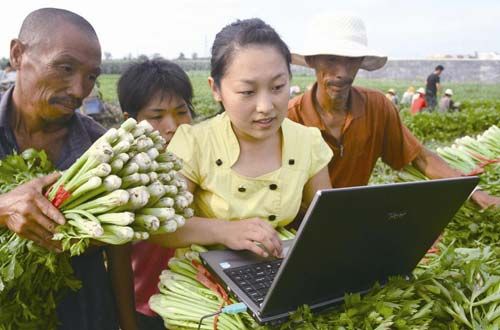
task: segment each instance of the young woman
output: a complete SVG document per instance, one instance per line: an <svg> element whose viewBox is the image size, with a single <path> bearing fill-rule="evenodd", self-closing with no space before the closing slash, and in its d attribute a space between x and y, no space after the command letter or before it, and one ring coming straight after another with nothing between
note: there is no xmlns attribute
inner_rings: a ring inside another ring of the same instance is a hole
<svg viewBox="0 0 500 330"><path fill-rule="evenodd" d="M232 249L246 249L264 257L270 254L279 257L282 253L282 245L273 227L287 225L294 219L302 203L308 206L317 190L331 187L326 167L332 156L332 152L323 140L318 129L305 127L286 119L289 92L291 55L288 48L273 28L259 19L250 19L235 22L223 28L216 36L212 50L210 85L214 99L221 104L223 112L215 117L194 126L181 125L167 148L185 161L181 173L188 181L188 188L194 195L195 216L176 232L155 238L162 244L173 247L180 247L195 243L203 245L222 244Z"/></svg>
<svg viewBox="0 0 500 330"><path fill-rule="evenodd" d="M179 124L191 123L194 114L192 103L193 92L191 84L187 75L178 65L170 61L162 59L155 59L133 64L124 72L118 83L118 93L120 105L125 117L132 117L139 121L146 119L169 143ZM167 267L168 260L173 256L174 250L165 248L158 245L146 242L133 243L131 254L134 277L134 286L137 317L139 328L148 330L165 329L161 318L151 311L148 305L149 298L158 291L158 279L161 271Z"/></svg>

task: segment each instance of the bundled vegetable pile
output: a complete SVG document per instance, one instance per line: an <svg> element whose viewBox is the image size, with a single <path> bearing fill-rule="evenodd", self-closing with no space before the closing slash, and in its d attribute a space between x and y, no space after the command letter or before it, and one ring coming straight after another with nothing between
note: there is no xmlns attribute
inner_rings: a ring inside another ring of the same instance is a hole
<svg viewBox="0 0 500 330"><path fill-rule="evenodd" d="M91 239L114 245L124 244L133 240L148 239L150 234L173 232L185 223L185 219L193 216L193 211L188 206L192 203L193 197L187 190L187 183L176 174L183 164L172 154L164 151L166 141L146 120L138 123L133 119L128 119L117 129L111 128L85 152L59 179L47 192L48 199L61 210L67 220L67 224L59 227L53 239L62 241L63 250L70 250L72 255L78 255L84 251Z"/></svg>
<svg viewBox="0 0 500 330"><path fill-rule="evenodd" d="M80 286L80 282L74 277L69 255L50 252L21 237L5 228L0 228L0 330L29 329L55 329L57 325L57 319L55 313L56 305L68 290L77 290ZM0 161L0 194L8 192L16 187L37 177L52 172L53 168L45 153L30 149L25 151L20 155L14 154Z"/></svg>
<svg viewBox="0 0 500 330"><path fill-rule="evenodd" d="M71 253L56 255L20 237L6 229L0 229L0 329L54 329L58 323L54 308L66 289L76 290L81 284L73 277L69 257L81 254L87 247L92 239L114 245L124 244L133 240L147 239L149 235L172 232L185 223L185 219L194 215L189 206L194 198L187 190L187 183L176 174L183 164L172 154L164 151L166 142L145 120L138 124L130 118L118 129L110 129L75 162L46 193L47 198L60 209L68 223L57 228L53 239L62 241L63 250ZM0 162L0 193L6 192L40 175L49 174L53 169L44 152L28 150L19 155L10 156Z"/></svg>
<svg viewBox="0 0 500 330"><path fill-rule="evenodd" d="M451 147L438 148L437 152L453 167L463 172L480 175L480 188L494 196L500 195L500 128L493 126L475 139L468 136L457 139ZM479 210L469 200L457 213L448 226L443 237L443 243L448 244L456 240L456 245L466 247L476 247L486 245L500 250L500 208L492 208ZM404 171L398 174L401 180L406 181L427 180L427 178L412 166L407 166Z"/></svg>
<svg viewBox="0 0 500 330"><path fill-rule="evenodd" d="M236 302L233 298L229 297L225 291L202 265L198 254L207 250L200 246L192 245L190 249L177 249L175 258L170 259L168 265L169 269L163 271L160 277L159 287L160 293L152 296L149 302L150 308L162 317L167 328L174 329L197 328L200 320L203 316L217 312L223 307ZM219 329L223 330L242 329L254 329L257 325L251 316L247 313L239 314L222 314L217 317L208 318L203 320L201 329ZM294 233L282 228L276 228L281 239L290 239L294 237Z"/></svg>
<svg viewBox="0 0 500 330"><path fill-rule="evenodd" d="M455 140L454 144L450 147L439 148L435 151L442 157L453 167L465 173L482 173L481 169L491 164L498 164L500 161L500 129L496 126L491 126L491 127L475 139L469 136L466 136Z"/></svg>

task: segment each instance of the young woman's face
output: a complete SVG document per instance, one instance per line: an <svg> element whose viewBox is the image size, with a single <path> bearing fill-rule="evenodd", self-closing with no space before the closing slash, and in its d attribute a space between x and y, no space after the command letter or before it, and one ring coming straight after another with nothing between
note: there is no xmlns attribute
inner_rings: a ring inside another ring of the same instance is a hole
<svg viewBox="0 0 500 330"><path fill-rule="evenodd" d="M173 136L178 126L182 124L188 124L192 122L192 116L187 104L184 99L177 95L163 96L159 93L151 99L149 103L139 110L137 117L137 121L147 120L155 129L159 131L162 136L169 142Z"/></svg>
<svg viewBox="0 0 500 330"><path fill-rule="evenodd" d="M220 88L216 86L211 78L209 80L215 100L222 103L231 121L234 131L239 138L252 139L265 139L277 133L287 113L289 96L289 83L290 77L284 56L273 46L250 45L240 49L236 49L224 75L220 82Z"/></svg>

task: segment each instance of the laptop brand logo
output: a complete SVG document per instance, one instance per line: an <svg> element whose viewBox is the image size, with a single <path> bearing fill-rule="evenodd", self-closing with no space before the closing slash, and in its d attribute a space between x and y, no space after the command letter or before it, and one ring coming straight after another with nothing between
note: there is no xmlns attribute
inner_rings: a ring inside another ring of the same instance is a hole
<svg viewBox="0 0 500 330"><path fill-rule="evenodd" d="M230 263L226 262L223 262L219 264L222 269L227 269L231 267Z"/></svg>
<svg viewBox="0 0 500 330"><path fill-rule="evenodd" d="M407 211L395 211L393 212L389 212L387 215L388 220L392 221L396 221L400 220L406 216L407 215Z"/></svg>

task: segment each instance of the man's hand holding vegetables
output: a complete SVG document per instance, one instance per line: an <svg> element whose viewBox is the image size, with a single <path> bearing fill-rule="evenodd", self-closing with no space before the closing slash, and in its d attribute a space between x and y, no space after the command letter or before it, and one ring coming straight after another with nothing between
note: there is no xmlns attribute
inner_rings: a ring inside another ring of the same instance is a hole
<svg viewBox="0 0 500 330"><path fill-rule="evenodd" d="M16 188L8 193L0 195L0 226L6 226L12 231L23 237L27 238L48 249L61 252L60 242L51 240L53 233L55 233L57 225L62 225L66 222L60 211L49 202L43 194L44 190L56 181L59 176L58 172L31 181Z"/></svg>
<svg viewBox="0 0 500 330"><path fill-rule="evenodd" d="M484 208L493 207L499 207L500 205L500 197L490 195L483 191L479 189L477 189L471 196L470 198L479 206L484 209Z"/></svg>

